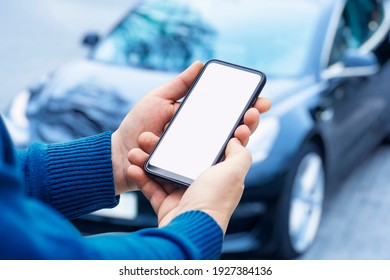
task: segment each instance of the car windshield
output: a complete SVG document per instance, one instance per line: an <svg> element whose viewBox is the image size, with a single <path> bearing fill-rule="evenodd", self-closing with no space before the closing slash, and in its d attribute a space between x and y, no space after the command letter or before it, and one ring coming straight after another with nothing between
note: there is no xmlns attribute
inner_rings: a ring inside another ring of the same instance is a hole
<svg viewBox="0 0 390 280"><path fill-rule="evenodd" d="M107 37L103 39L93 51L92 58L99 61L148 69L177 72L182 70L195 60L206 61L213 58L219 59L261 70L271 77L294 77L302 74L317 25L319 11L318 6L311 1L273 1L231 0L219 1L213 0L175 1L171 0L159 1L141 1Z"/></svg>

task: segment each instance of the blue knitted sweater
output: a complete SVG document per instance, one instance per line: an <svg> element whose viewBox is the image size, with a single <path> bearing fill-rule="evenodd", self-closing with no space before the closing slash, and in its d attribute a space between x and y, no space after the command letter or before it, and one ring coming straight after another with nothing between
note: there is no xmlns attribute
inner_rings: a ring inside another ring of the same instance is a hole
<svg viewBox="0 0 390 280"><path fill-rule="evenodd" d="M200 211L191 211L178 216L166 227L141 230L133 233L106 234L84 237L78 231L68 220L99 209L115 207L119 201L114 192L111 158L111 133L105 133L62 144L45 144L35 143L26 151L17 152L13 147L1 117L0 119L0 259L215 259L219 257L223 238L222 230L210 216Z"/></svg>

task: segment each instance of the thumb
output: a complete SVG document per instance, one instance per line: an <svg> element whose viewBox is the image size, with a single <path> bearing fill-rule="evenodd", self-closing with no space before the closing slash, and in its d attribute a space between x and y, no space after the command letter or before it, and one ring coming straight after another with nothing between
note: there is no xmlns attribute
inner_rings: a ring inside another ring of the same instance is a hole
<svg viewBox="0 0 390 280"><path fill-rule="evenodd" d="M236 168L238 167L242 168L242 171L246 173L249 169L252 162L252 157L250 151L242 145L242 143L236 138L232 138L229 142L226 148L225 154L225 158L224 163L232 166Z"/></svg>

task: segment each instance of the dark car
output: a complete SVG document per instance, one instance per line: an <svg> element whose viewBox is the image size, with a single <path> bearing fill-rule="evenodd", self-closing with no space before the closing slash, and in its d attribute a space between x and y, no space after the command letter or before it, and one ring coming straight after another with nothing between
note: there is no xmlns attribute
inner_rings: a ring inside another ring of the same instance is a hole
<svg viewBox="0 0 390 280"><path fill-rule="evenodd" d="M390 134L390 65L388 61L390 54L389 34L390 10L388 1L364 0L304 0L220 1L214 0L170 1L140 1L103 39L93 33L88 35L84 42L92 47L88 58L75 61L47 76L42 82L32 86L15 98L7 113L7 122L16 142L22 147L33 141L57 142L115 129L125 114L142 95L175 75L195 60L207 61L212 57L263 71L269 80L262 94L272 100L273 108L261 118L261 125L252 137L248 146L253 153L253 163L246 179L244 195L231 220L223 248L223 253L274 253L281 258L292 258L306 252L314 241L320 222L327 190L338 185L366 155L384 140ZM123 194L119 207L99 211L72 221L85 234L113 231L130 231L156 225L156 217L145 198L137 193Z"/></svg>

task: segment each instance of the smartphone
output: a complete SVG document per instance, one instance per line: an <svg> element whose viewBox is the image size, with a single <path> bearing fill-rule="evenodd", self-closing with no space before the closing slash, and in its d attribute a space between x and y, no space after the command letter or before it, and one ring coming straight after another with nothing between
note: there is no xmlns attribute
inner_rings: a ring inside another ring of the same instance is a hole
<svg viewBox="0 0 390 280"><path fill-rule="evenodd" d="M233 135L235 130L243 121L244 114L255 102L266 82L265 73L219 60L209 60L204 67L190 88L179 108L153 150L145 164L144 168L147 174L157 179L164 180L182 186L188 186L204 171L211 166L219 162L223 157L227 143Z"/></svg>

